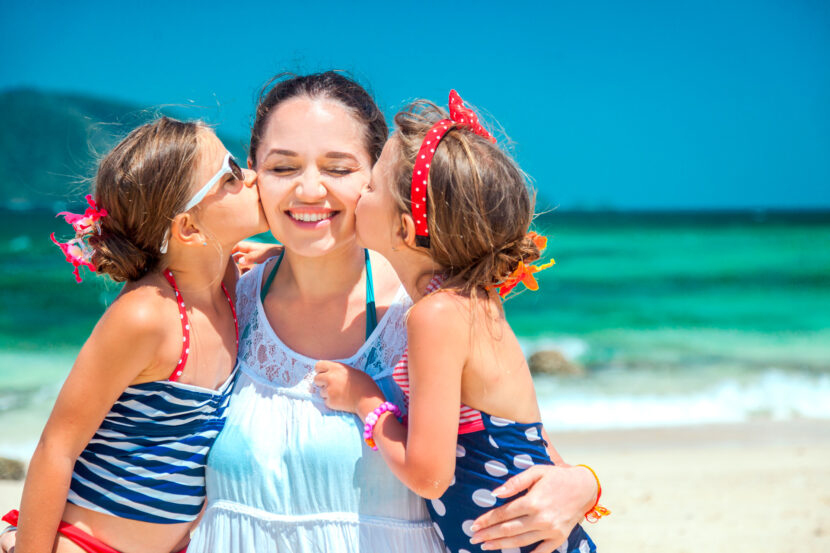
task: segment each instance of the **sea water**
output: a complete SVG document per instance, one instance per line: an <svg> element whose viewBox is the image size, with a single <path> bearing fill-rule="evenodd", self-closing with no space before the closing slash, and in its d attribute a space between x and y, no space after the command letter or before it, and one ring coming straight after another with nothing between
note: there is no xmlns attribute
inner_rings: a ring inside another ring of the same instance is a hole
<svg viewBox="0 0 830 553"><path fill-rule="evenodd" d="M554 257L557 265L537 275L540 290L522 292L505 303L507 315L528 356L539 350L555 349L586 369L583 377L536 376L536 384L544 422L551 430L635 427L743 421L753 419L830 418L830 213L552 213L537 218L534 228L550 237L544 259ZM48 239L49 232L65 233L68 227L50 213L3 211L0 226L0 429L0 456L29 457L56 395L83 342L121 286L86 272L83 284L77 285L59 250Z"/></svg>

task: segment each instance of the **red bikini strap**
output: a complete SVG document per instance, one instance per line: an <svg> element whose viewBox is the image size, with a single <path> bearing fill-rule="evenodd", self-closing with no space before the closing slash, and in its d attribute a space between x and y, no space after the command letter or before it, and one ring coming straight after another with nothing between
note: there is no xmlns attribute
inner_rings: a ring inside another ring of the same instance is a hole
<svg viewBox="0 0 830 553"><path fill-rule="evenodd" d="M177 365L168 380L175 382L179 379L186 363L189 352L189 347L190 339L189 334L190 326L183 300L179 291L172 273L168 268L163 273L165 277L174 289L177 306L179 310L183 337L183 342L181 355Z"/></svg>

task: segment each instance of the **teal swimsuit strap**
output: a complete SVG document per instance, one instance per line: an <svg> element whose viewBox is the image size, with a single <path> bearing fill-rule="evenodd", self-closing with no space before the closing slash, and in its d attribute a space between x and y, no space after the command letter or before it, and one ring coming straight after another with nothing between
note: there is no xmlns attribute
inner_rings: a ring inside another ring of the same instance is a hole
<svg viewBox="0 0 830 553"><path fill-rule="evenodd" d="M366 278L366 338L367 340L377 326L378 323L373 284L370 258L368 249L364 249L365 256Z"/></svg>
<svg viewBox="0 0 830 553"><path fill-rule="evenodd" d="M368 250L364 250L366 271L367 275L366 284L366 339L368 339L378 324L371 268L371 264ZM283 250L273 267L262 287L261 294L261 300L264 304L265 298L281 263L285 252Z"/></svg>

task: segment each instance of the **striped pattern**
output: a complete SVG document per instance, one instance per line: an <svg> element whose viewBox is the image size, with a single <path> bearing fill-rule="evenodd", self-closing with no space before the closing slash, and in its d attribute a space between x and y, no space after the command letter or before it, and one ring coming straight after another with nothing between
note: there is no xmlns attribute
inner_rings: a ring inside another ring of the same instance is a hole
<svg viewBox="0 0 830 553"><path fill-rule="evenodd" d="M217 391L168 381L150 382L128 387L115 403L100 427L76 462L68 497L69 502L88 509L125 518L156 523L191 522L198 516L205 498L205 466L209 450L224 425L226 411L237 369Z"/></svg>
<svg viewBox="0 0 830 553"><path fill-rule="evenodd" d="M463 434L483 429L483 424L480 411L474 409L463 404L460 404L459 425L459 434ZM396 383L404 393L404 398L408 408L410 389L408 371L408 347L393 370L393 378ZM426 293L429 294L439 289L444 279L441 275L436 275L427 286Z"/></svg>
<svg viewBox="0 0 830 553"><path fill-rule="evenodd" d="M171 270L162 273L174 290L182 327L182 351L180 360L167 381L148 382L128 387L117 400L94 436L76 461L67 501L91 510L130 519L163 524L193 521L198 516L205 498L205 467L209 450L224 425L225 417L237 368L217 391L177 382L188 359L190 343L190 325L184 302ZM239 329L233 302L223 283L222 288L229 303L234 322L238 347Z"/></svg>

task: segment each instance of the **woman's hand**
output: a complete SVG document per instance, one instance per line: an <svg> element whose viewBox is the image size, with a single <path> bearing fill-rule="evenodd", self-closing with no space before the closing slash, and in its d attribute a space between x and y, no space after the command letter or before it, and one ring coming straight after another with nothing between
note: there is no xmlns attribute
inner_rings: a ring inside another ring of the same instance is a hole
<svg viewBox="0 0 830 553"><path fill-rule="evenodd" d="M537 465L515 476L492 492L498 497L505 498L512 497L526 489L527 494L482 515L473 524L472 543L487 543L487 549L494 550L520 547L542 542L531 553L550 553L567 540L571 531L593 504L597 493L596 481L591 473L583 467L571 467L548 465Z"/></svg>
<svg viewBox="0 0 830 553"><path fill-rule="evenodd" d="M16 530L11 530L4 533L0 538L0 553L15 553Z"/></svg>
<svg viewBox="0 0 830 553"><path fill-rule="evenodd" d="M240 242L232 249L231 254L239 269L243 274L258 264L263 262L272 257L279 254L283 251L283 247L275 244L263 243L246 240Z"/></svg>
<svg viewBox="0 0 830 553"><path fill-rule="evenodd" d="M382 395L377 385L372 378L363 372L338 362L328 361L320 361L315 365L316 373L313 383L320 388L320 394L329 408L354 413L358 413L360 401L367 398L375 400Z"/></svg>

